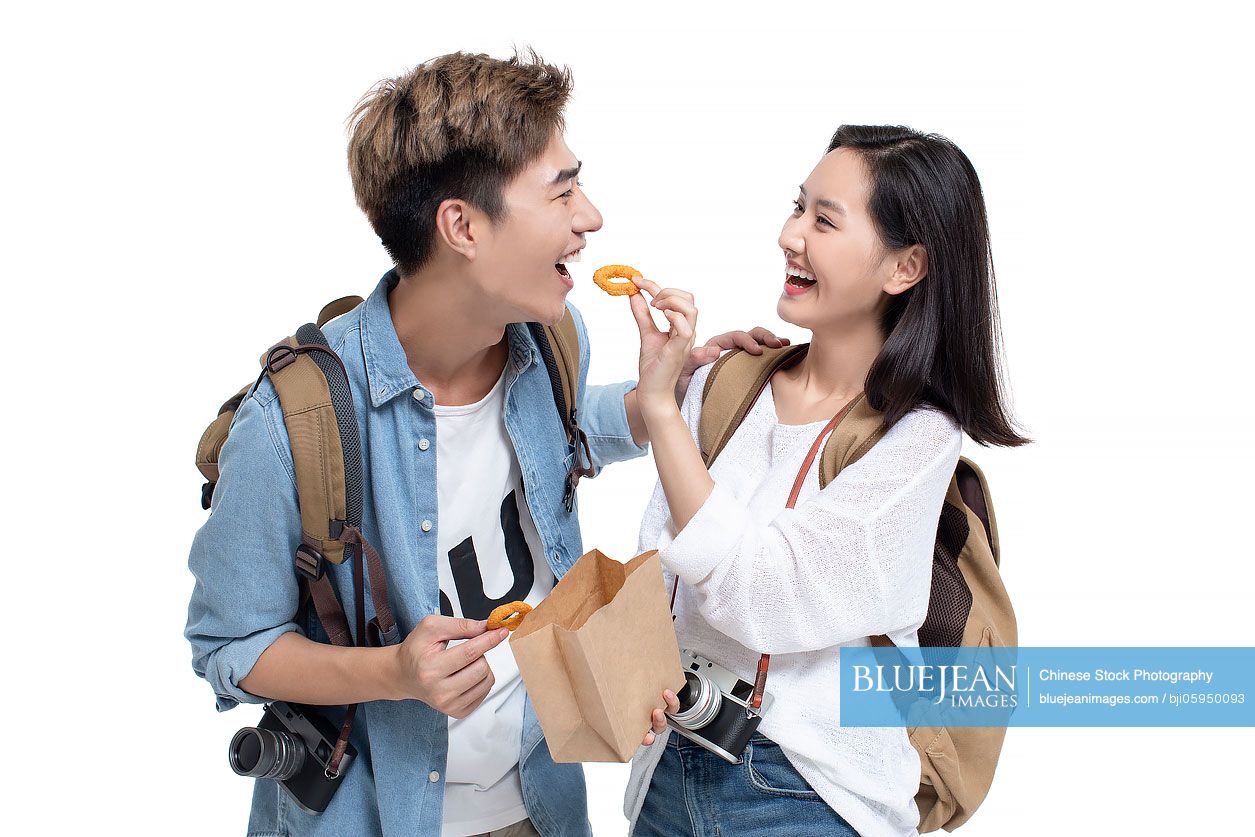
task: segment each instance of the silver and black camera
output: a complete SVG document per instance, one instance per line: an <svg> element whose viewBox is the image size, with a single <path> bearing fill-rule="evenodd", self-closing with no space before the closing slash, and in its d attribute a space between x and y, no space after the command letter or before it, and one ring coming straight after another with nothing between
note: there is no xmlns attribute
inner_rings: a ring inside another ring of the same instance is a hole
<svg viewBox="0 0 1255 837"><path fill-rule="evenodd" d="M325 810L357 753L350 743L340 762L338 776L328 776L327 768L339 736L336 727L311 707L275 701L265 706L262 718L257 726L240 729L231 740L228 756L231 767L238 775L276 780L301 809L311 814L320 814Z"/></svg>
<svg viewBox="0 0 1255 837"><path fill-rule="evenodd" d="M757 729L772 700L771 695L764 694L758 711L748 706L753 692L753 685L696 653L683 649L680 656L687 684L676 694L681 708L675 713L667 715L669 727L731 763L737 763L749 740Z"/></svg>

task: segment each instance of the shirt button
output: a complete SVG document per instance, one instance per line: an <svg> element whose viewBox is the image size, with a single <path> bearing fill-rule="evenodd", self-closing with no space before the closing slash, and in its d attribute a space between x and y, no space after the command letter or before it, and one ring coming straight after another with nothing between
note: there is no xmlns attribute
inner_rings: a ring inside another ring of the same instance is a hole
<svg viewBox="0 0 1255 837"><path fill-rule="evenodd" d="M429 520L424 520L421 524L421 528L423 532L429 532L432 528L432 522Z"/></svg>
<svg viewBox="0 0 1255 837"><path fill-rule="evenodd" d="M440 776L439 772L435 771L431 771L428 777L430 782L435 783L440 780Z"/></svg>
<svg viewBox="0 0 1255 837"><path fill-rule="evenodd" d="M420 450L425 451L430 447L430 443L428 439L423 438L418 441L418 446Z"/></svg>
<svg viewBox="0 0 1255 837"><path fill-rule="evenodd" d="M426 398L427 392L421 387L417 387L413 392L413 398L417 401L422 401Z"/></svg>

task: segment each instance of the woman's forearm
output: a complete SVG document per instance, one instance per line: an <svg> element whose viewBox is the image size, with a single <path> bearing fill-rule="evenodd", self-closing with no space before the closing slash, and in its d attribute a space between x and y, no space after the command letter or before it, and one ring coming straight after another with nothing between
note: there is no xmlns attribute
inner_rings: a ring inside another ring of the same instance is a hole
<svg viewBox="0 0 1255 837"><path fill-rule="evenodd" d="M641 410L648 428L655 463L677 532L681 531L700 509L712 492L714 485L685 421L674 404L653 405L642 403Z"/></svg>

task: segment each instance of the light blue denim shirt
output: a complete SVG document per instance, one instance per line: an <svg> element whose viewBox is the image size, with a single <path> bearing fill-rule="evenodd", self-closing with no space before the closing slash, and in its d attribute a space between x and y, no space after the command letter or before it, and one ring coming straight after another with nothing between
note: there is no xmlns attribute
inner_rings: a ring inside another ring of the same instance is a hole
<svg viewBox="0 0 1255 837"><path fill-rule="evenodd" d="M301 538L294 468L278 396L268 378L241 405L220 456L220 473L211 514L194 538L188 563L195 579L185 634L193 649L193 669L213 686L219 711L263 700L238 686L262 653L282 633L295 630L324 643L327 638L310 607L308 621L295 622L299 591L292 558ZM363 304L325 326L325 334L347 369L357 413L365 479L362 530L380 551L387 569L392 608L403 636L425 616L439 612L436 548L440 520L436 489L436 428L432 396L411 371L391 319L387 298L396 276L390 270ZM417 700L368 702L359 707L351 739L359 754L323 815L305 814L273 780L255 780L249 835L438 835L441 828L448 717ZM521 469L525 496L553 574L560 579L583 552L577 513L563 507L564 480L571 463L547 372L535 343L523 324L508 325L505 422ZM544 837L591 834L582 766L553 763L529 697L525 705L520 751L522 787L529 816ZM572 306L582 348L578 411L597 468L647 453L631 439L622 397L636 382L587 387L589 343L581 316ZM348 564L329 569L352 622L352 576ZM367 619L374 614L367 590ZM336 723L341 711L327 712Z"/></svg>

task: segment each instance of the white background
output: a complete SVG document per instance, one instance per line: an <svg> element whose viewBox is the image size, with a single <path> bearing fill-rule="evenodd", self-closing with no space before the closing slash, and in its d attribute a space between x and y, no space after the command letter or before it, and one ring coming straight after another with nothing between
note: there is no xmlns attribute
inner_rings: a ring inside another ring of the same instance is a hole
<svg viewBox="0 0 1255 837"><path fill-rule="evenodd" d="M950 136L974 161L987 197L1014 409L1037 443L1014 451L963 448L989 475L1001 528L1005 573L1026 645L1250 645L1252 412L1248 366L1252 303L1248 28L1199 2L1155 12L1146 6L899 4L775 4L749 13L726 5L401 5L41 4L39 12L7 11L3 28L3 270L7 299L4 506L9 528L3 614L6 643L3 831L14 834L123 830L135 834L243 834L251 783L232 775L224 758L231 733L256 719L257 706L217 715L209 687L192 675L183 631L188 593L187 546L203 518L192 450L219 403L255 374L258 353L342 293L368 293L389 263L350 195L343 120L372 83L457 48L505 57L517 43L575 71L568 137L606 227L591 237L573 294L593 333L592 382L635 377L635 329L626 306L597 292L587 278L598 264L629 261L658 281L696 293L701 336L760 323L805 340L774 317L783 261L775 240L795 193L839 123L900 123ZM1251 729L1011 729L989 798L962 835L1249 834ZM627 560L654 477L648 457L618 467L581 489L585 544ZM621 835L625 765L587 767L595 833Z"/></svg>

